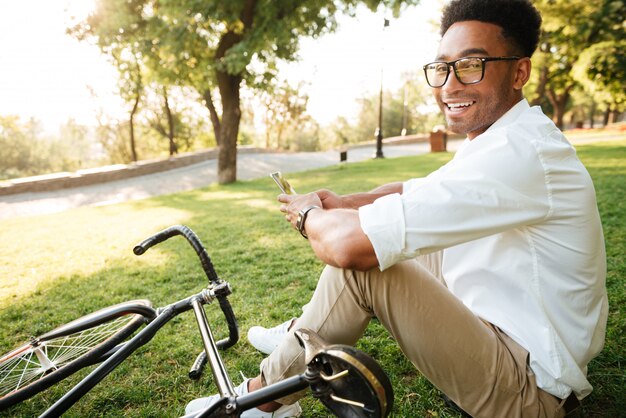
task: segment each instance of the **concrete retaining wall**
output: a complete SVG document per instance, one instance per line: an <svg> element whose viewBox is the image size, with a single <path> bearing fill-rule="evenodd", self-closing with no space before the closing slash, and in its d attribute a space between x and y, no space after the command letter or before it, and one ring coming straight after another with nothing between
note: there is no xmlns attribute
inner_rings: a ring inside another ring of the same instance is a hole
<svg viewBox="0 0 626 418"><path fill-rule="evenodd" d="M74 172L64 172L9 180L0 182L0 196L22 193L51 191L102 183L161 172L178 168L217 158L217 148L197 152L181 154L165 159L144 160L135 163L114 165L82 170ZM389 145L422 142L428 141L428 136L420 135L389 138L384 139L384 144ZM263 148L247 147L238 147L238 153L269 153L277 151ZM373 145L370 143L354 145L346 148L353 148Z"/></svg>
<svg viewBox="0 0 626 418"><path fill-rule="evenodd" d="M179 168L204 161L217 158L217 148L198 152L181 154L165 159L144 160L135 163L114 165L82 170L74 172L64 172L9 180L0 182L0 196L22 193L50 191L83 186L118 180L160 172ZM264 149L248 147L240 147L237 153L251 153L272 152Z"/></svg>

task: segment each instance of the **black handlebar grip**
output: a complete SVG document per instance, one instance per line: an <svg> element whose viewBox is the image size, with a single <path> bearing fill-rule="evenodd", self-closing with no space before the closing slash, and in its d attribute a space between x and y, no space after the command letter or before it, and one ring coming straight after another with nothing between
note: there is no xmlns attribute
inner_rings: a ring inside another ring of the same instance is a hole
<svg viewBox="0 0 626 418"><path fill-rule="evenodd" d="M201 376L203 372L205 366L207 362L207 356L204 350L196 357L196 359L192 365L190 370L188 374L189 378L193 380L198 380Z"/></svg>
<svg viewBox="0 0 626 418"><path fill-rule="evenodd" d="M138 244L133 248L134 255L140 255L144 254L147 250L153 246L158 244L180 233L178 229L179 225L175 225L165 229L157 233Z"/></svg>
<svg viewBox="0 0 626 418"><path fill-rule="evenodd" d="M202 243L195 233L189 228L183 225L174 225L159 232L136 245L133 249L134 255L142 255L151 247L164 241L176 235L182 235L191 245L200 259L203 270L210 281L215 282L219 280L219 279L208 254Z"/></svg>

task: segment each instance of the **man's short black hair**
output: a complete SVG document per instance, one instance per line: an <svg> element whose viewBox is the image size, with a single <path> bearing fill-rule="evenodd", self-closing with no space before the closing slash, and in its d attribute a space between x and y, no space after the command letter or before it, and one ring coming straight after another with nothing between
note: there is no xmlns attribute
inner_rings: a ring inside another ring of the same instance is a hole
<svg viewBox="0 0 626 418"><path fill-rule="evenodd" d="M442 37L453 23L473 20L498 25L503 29L503 34L511 43L515 51L527 57L531 57L537 47L542 19L540 14L529 0L453 0L445 6L441 22L440 33Z"/></svg>

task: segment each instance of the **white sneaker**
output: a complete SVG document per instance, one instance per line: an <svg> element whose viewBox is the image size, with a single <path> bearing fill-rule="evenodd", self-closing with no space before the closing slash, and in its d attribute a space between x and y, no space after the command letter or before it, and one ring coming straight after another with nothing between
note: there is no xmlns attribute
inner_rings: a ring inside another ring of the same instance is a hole
<svg viewBox="0 0 626 418"><path fill-rule="evenodd" d="M265 412L256 408L245 411L240 415L243 418L276 418L299 417L302 412L298 402L297 402L292 405L284 405L274 412ZM185 409L185 415L204 410L220 399L220 395L216 394L208 397L195 399L188 403ZM242 396L248 393L248 384L250 379L246 379L245 381L234 389L237 396Z"/></svg>
<svg viewBox="0 0 626 418"><path fill-rule="evenodd" d="M287 334L291 325L296 318L293 318L273 328L267 328L259 326L254 326L249 329L247 336L250 343L253 346L258 350L266 354L271 354Z"/></svg>

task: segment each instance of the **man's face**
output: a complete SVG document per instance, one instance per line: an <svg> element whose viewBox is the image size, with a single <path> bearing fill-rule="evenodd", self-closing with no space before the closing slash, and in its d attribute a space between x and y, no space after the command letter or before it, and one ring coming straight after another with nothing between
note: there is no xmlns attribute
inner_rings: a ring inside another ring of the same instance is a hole
<svg viewBox="0 0 626 418"><path fill-rule="evenodd" d="M445 117L449 128L456 133L466 134L470 140L482 133L522 98L520 85L516 76L518 61L491 61L484 63L485 71L483 80L476 84L464 85L459 82L451 67L449 76L444 86L433 89L435 98ZM467 21L454 23L444 35L438 49L437 61L451 61L468 56L481 57L497 57L513 55L510 46L502 36L500 27L493 24L476 21Z"/></svg>

